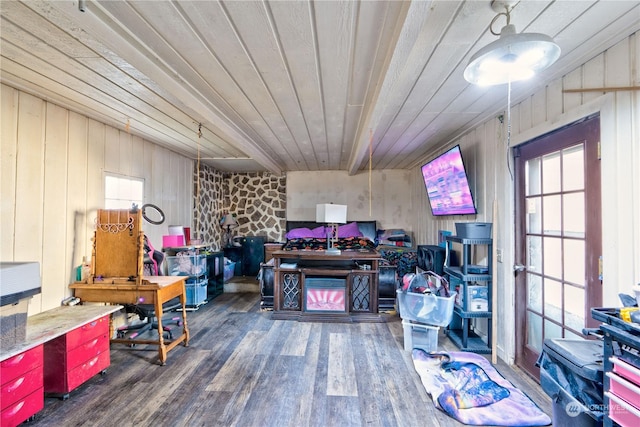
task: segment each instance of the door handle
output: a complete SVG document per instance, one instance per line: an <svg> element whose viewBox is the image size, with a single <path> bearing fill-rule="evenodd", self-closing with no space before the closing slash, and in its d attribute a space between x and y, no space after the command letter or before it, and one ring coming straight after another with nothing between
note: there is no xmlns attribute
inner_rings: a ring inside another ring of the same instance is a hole
<svg viewBox="0 0 640 427"><path fill-rule="evenodd" d="M516 272L524 271L528 268L524 265L520 264L514 264L513 269L514 272Z"/></svg>

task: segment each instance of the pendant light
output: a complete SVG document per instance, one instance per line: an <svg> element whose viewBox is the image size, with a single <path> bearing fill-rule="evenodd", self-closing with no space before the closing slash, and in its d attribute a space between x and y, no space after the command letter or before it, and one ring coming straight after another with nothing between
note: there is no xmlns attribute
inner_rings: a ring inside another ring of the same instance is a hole
<svg viewBox="0 0 640 427"><path fill-rule="evenodd" d="M499 1L493 0L491 4L492 9L499 13L491 21L490 30L492 34L499 35L499 39L482 48L472 56L464 72L465 79L470 83L485 86L495 85L527 79L531 77L538 71L545 69L555 62L560 57L560 48L548 35L537 33L517 33L514 25L510 23L511 6L517 2L509 1ZM498 34L492 28L495 22L500 16L505 16L507 23Z"/></svg>

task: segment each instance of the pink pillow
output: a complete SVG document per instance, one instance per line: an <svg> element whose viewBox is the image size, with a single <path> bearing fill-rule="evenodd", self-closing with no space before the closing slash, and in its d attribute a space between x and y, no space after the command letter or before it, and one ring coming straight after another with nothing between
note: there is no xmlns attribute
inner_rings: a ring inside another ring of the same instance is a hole
<svg viewBox="0 0 640 427"><path fill-rule="evenodd" d="M362 236L358 226L357 222L351 222L353 223L346 224L338 227L338 237L340 238L357 237Z"/></svg>
<svg viewBox="0 0 640 427"><path fill-rule="evenodd" d="M313 237L313 231L307 228L294 228L296 229L292 229L284 236L288 239L303 238Z"/></svg>

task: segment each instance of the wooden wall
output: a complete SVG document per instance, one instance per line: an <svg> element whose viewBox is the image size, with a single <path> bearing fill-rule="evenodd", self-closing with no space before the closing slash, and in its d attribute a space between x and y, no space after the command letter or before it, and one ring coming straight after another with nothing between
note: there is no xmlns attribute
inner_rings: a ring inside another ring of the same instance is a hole
<svg viewBox="0 0 640 427"><path fill-rule="evenodd" d="M1 165L0 261L39 261L41 266L42 292L30 301L29 314L34 314L60 305L61 300L70 295L68 285L75 277L75 267L81 263L83 256L90 256L96 210L104 207L104 173L108 172L145 179L144 203L152 203L164 210L166 222L158 227L144 222L143 229L157 248L162 248L162 235L167 233L168 224L190 225L192 209L191 189L192 185L193 161L126 132L124 126L120 129L99 122L3 84L1 88Z"/></svg>
<svg viewBox="0 0 640 427"><path fill-rule="evenodd" d="M511 147L515 146L594 113L599 113L601 118L603 235L603 305L619 307L618 292L631 293L633 285L640 283L640 94L638 90L565 93L564 89L582 89L602 87L640 86L640 35L636 33L578 67L573 71L523 99L514 100L511 111L512 125ZM513 160L506 144L506 120L502 124L497 115L488 120L449 144L446 148L460 143L478 208L478 216L434 218L430 214L415 216L413 226L418 242L432 243L437 240L438 230L454 230L454 223L460 221L496 222L498 226L498 241L493 244L503 251L503 262L496 268L499 303L497 309L500 325L511 325L515 324L514 307L513 251L514 247L514 186L508 162L513 170ZM506 361L512 361L515 353L515 335L512 327L500 327L498 333L499 356ZM415 212L430 212L419 168L413 173L412 198L416 207ZM494 199L498 206L497 220L492 217ZM427 159L445 150L431 152ZM506 86L496 86L495 90L506 90Z"/></svg>

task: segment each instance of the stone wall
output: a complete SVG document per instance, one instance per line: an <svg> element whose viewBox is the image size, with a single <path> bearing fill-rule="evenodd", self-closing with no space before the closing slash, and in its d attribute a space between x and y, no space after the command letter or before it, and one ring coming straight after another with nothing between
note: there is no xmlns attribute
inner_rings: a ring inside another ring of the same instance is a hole
<svg viewBox="0 0 640 427"><path fill-rule="evenodd" d="M281 241L284 237L286 214L286 176L276 176L270 173L227 173L225 177L226 192L224 209L234 215L239 224L235 231L234 236L264 236L266 241Z"/></svg>
<svg viewBox="0 0 640 427"><path fill-rule="evenodd" d="M224 214L228 212L234 215L239 225L233 232L233 236L264 236L266 241L282 241L284 236L286 213L286 176L278 176L268 173L234 173L222 172L201 164L199 174L200 182L197 181L198 169L194 167L194 229L191 236L196 237L195 231L199 230L199 238L206 243L211 243L216 250L221 248L224 244L224 232L219 223Z"/></svg>

